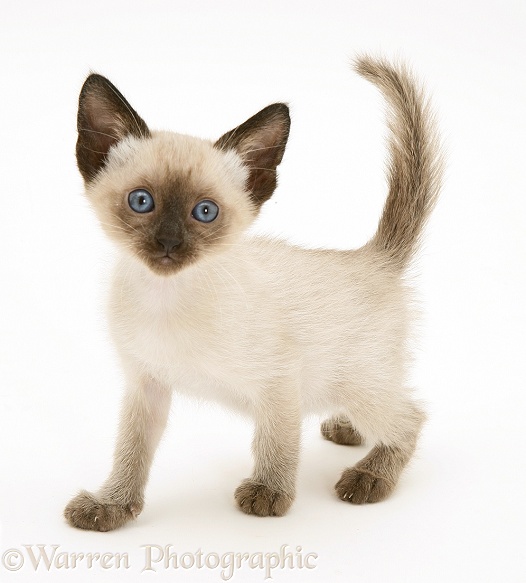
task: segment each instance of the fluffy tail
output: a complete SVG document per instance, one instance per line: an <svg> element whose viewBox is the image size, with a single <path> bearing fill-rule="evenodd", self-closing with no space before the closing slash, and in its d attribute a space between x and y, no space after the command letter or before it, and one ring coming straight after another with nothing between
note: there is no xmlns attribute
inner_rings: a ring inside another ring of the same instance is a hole
<svg viewBox="0 0 526 583"><path fill-rule="evenodd" d="M379 88L388 104L389 150L388 182L389 191L377 231L370 244L388 256L391 263L402 269L407 265L416 251L423 228L437 198L441 184L442 164L438 137L430 108L421 88L405 66L391 66L387 61L373 59L365 56L357 59L355 63L356 71Z"/></svg>

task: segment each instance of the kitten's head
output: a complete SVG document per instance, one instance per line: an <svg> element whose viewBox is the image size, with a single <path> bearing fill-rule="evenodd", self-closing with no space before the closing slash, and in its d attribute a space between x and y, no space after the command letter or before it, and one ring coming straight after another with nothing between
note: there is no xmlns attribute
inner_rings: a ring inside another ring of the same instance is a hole
<svg viewBox="0 0 526 583"><path fill-rule="evenodd" d="M276 186L276 169L282 159L289 132L290 122L287 105L278 103L267 107L238 127L212 142L169 132L152 132L118 90L103 76L92 74L87 78L80 93L78 116L77 164L85 182L87 195L94 207L104 229L111 238L142 261L156 274L169 275L198 260L231 245L255 218L261 206L272 194Z"/></svg>

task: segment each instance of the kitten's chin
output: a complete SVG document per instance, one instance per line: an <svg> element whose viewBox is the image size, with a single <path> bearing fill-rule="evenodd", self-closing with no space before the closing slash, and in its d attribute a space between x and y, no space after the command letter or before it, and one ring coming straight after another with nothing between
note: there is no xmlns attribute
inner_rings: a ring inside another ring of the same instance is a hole
<svg viewBox="0 0 526 583"><path fill-rule="evenodd" d="M148 269L156 275L163 276L168 276L176 274L183 269L187 262L182 262L167 256L161 257L149 257L143 260Z"/></svg>

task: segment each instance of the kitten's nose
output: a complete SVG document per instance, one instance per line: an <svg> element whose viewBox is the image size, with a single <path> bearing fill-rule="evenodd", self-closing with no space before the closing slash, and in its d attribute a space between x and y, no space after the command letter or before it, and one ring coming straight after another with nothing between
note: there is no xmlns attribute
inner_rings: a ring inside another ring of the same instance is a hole
<svg viewBox="0 0 526 583"><path fill-rule="evenodd" d="M181 245L182 241L178 239L158 238L156 240L164 249L166 253L170 253L174 251Z"/></svg>

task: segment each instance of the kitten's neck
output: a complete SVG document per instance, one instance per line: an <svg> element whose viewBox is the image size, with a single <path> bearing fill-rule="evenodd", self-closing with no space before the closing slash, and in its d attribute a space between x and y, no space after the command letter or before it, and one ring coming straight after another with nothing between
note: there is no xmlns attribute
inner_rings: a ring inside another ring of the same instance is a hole
<svg viewBox="0 0 526 583"><path fill-rule="evenodd" d="M205 299L209 302L218 301L223 287L239 289L239 285L230 272L233 264L243 260L233 261L229 255L240 252L238 247L206 258L202 258L197 262L182 269L175 274L164 276L155 273L137 257L124 252L120 257L117 272L117 276L120 281L119 285L125 287L147 309L151 308L155 311L167 308L171 311L181 309L183 311ZM222 266L225 262L229 265L228 269Z"/></svg>
<svg viewBox="0 0 526 583"><path fill-rule="evenodd" d="M192 287L196 270L194 266L189 266L176 274L164 276L155 273L144 263L138 258L127 253L121 253L119 260L117 273L121 275L122 284L129 288L137 296L142 298L148 303L154 303L161 302L166 298L170 298L172 304L174 298L186 295Z"/></svg>

